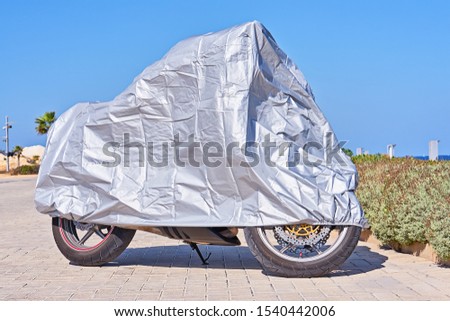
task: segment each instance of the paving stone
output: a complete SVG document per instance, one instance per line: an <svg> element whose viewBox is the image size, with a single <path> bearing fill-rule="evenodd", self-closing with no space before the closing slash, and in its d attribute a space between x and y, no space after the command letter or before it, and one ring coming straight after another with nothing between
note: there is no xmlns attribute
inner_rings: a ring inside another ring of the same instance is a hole
<svg viewBox="0 0 450 321"><path fill-rule="evenodd" d="M356 301L374 301L378 299L373 295L373 294L365 292L352 292L351 295L352 299Z"/></svg>
<svg viewBox="0 0 450 321"><path fill-rule="evenodd" d="M127 250L114 262L101 267L83 267L71 265L59 252L54 242L51 231L51 220L48 216L37 213L33 203L35 178L18 178L0 183L0 234L2 238L0 245L0 300L145 300L149 301L164 300L239 300L292 301L343 300L450 300L450 269L441 267L421 258L388 250L360 241L355 251L340 269L320 278L288 279L265 274L246 246L242 231L238 235L243 243L241 247L200 246L202 252L212 252L209 266L202 266L198 256L184 243L139 231Z"/></svg>
<svg viewBox="0 0 450 321"><path fill-rule="evenodd" d="M400 297L397 295L391 292L375 292L371 294L377 298L377 300L384 301L391 301L400 300Z"/></svg>

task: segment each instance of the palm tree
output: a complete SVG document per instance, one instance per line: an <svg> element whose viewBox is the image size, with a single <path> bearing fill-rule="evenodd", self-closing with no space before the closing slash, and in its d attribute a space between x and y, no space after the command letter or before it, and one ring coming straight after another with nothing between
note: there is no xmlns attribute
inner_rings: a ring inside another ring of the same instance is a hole
<svg viewBox="0 0 450 321"><path fill-rule="evenodd" d="M37 124L36 129L37 133L40 135L48 134L47 133L51 126L55 121L56 120L55 116L55 112L51 112L46 112L41 116L35 119L35 123Z"/></svg>
<svg viewBox="0 0 450 321"><path fill-rule="evenodd" d="M17 167L20 167L20 158L22 154L23 150L23 147L19 146L15 146L15 148L13 150L14 155L16 155L18 160L18 164Z"/></svg>

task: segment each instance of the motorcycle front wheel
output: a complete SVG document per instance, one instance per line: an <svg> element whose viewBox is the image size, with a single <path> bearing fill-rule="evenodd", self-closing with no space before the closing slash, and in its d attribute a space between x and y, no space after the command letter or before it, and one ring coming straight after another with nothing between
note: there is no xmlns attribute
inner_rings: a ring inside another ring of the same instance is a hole
<svg viewBox="0 0 450 321"><path fill-rule="evenodd" d="M84 266L98 266L112 261L122 253L132 240L135 234L136 230L125 229L113 226L90 224L77 222L63 218L55 217L52 220L52 230L55 241L59 250L72 264Z"/></svg>
<svg viewBox="0 0 450 321"><path fill-rule="evenodd" d="M288 277L317 277L325 275L334 270L338 269L352 253L358 242L362 228L355 226L318 226L303 224L291 225L271 227L251 227L243 229L249 249L262 266L264 270L273 275Z"/></svg>

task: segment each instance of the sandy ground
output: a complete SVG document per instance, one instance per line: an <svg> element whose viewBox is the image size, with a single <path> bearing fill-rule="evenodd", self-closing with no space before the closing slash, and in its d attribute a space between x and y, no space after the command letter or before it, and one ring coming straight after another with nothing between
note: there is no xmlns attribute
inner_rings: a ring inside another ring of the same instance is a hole
<svg viewBox="0 0 450 321"><path fill-rule="evenodd" d="M20 176L13 176L6 172L6 161L4 155L0 155L0 179L5 178L9 178L18 177ZM18 161L17 157L10 157L9 160L10 166L10 170L14 169L18 167ZM21 157L20 160L20 165L31 165L26 157ZM34 177L37 175L25 175L30 177Z"/></svg>
<svg viewBox="0 0 450 321"><path fill-rule="evenodd" d="M7 158L3 155L0 155L0 172L3 171L5 171L6 167L6 162L5 158ZM15 157L9 157L10 169L15 168L18 166L17 157L13 156ZM24 157L21 157L20 160L20 165L26 165L31 163L28 162L28 158Z"/></svg>

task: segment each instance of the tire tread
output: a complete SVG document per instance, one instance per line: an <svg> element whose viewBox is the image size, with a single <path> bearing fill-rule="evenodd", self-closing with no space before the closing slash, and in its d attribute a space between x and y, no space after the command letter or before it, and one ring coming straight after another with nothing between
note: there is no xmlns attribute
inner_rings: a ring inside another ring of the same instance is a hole
<svg viewBox="0 0 450 321"><path fill-rule="evenodd" d="M249 248L251 252L262 266L265 271L277 276L292 277L298 277L305 278L323 276L340 267L353 252L359 240L361 228L356 226L350 226L346 236L342 242L341 246L331 253L317 262L294 262L286 260L276 256L268 250L259 236L256 228L252 227L244 229L244 234Z"/></svg>
<svg viewBox="0 0 450 321"><path fill-rule="evenodd" d="M77 251L69 247L61 235L59 228L59 218L52 218L52 228L54 239L59 250L72 264L83 266L100 266L112 261L120 255L125 250L132 240L137 230L126 229L115 227L108 239L98 247L92 250L86 251Z"/></svg>

